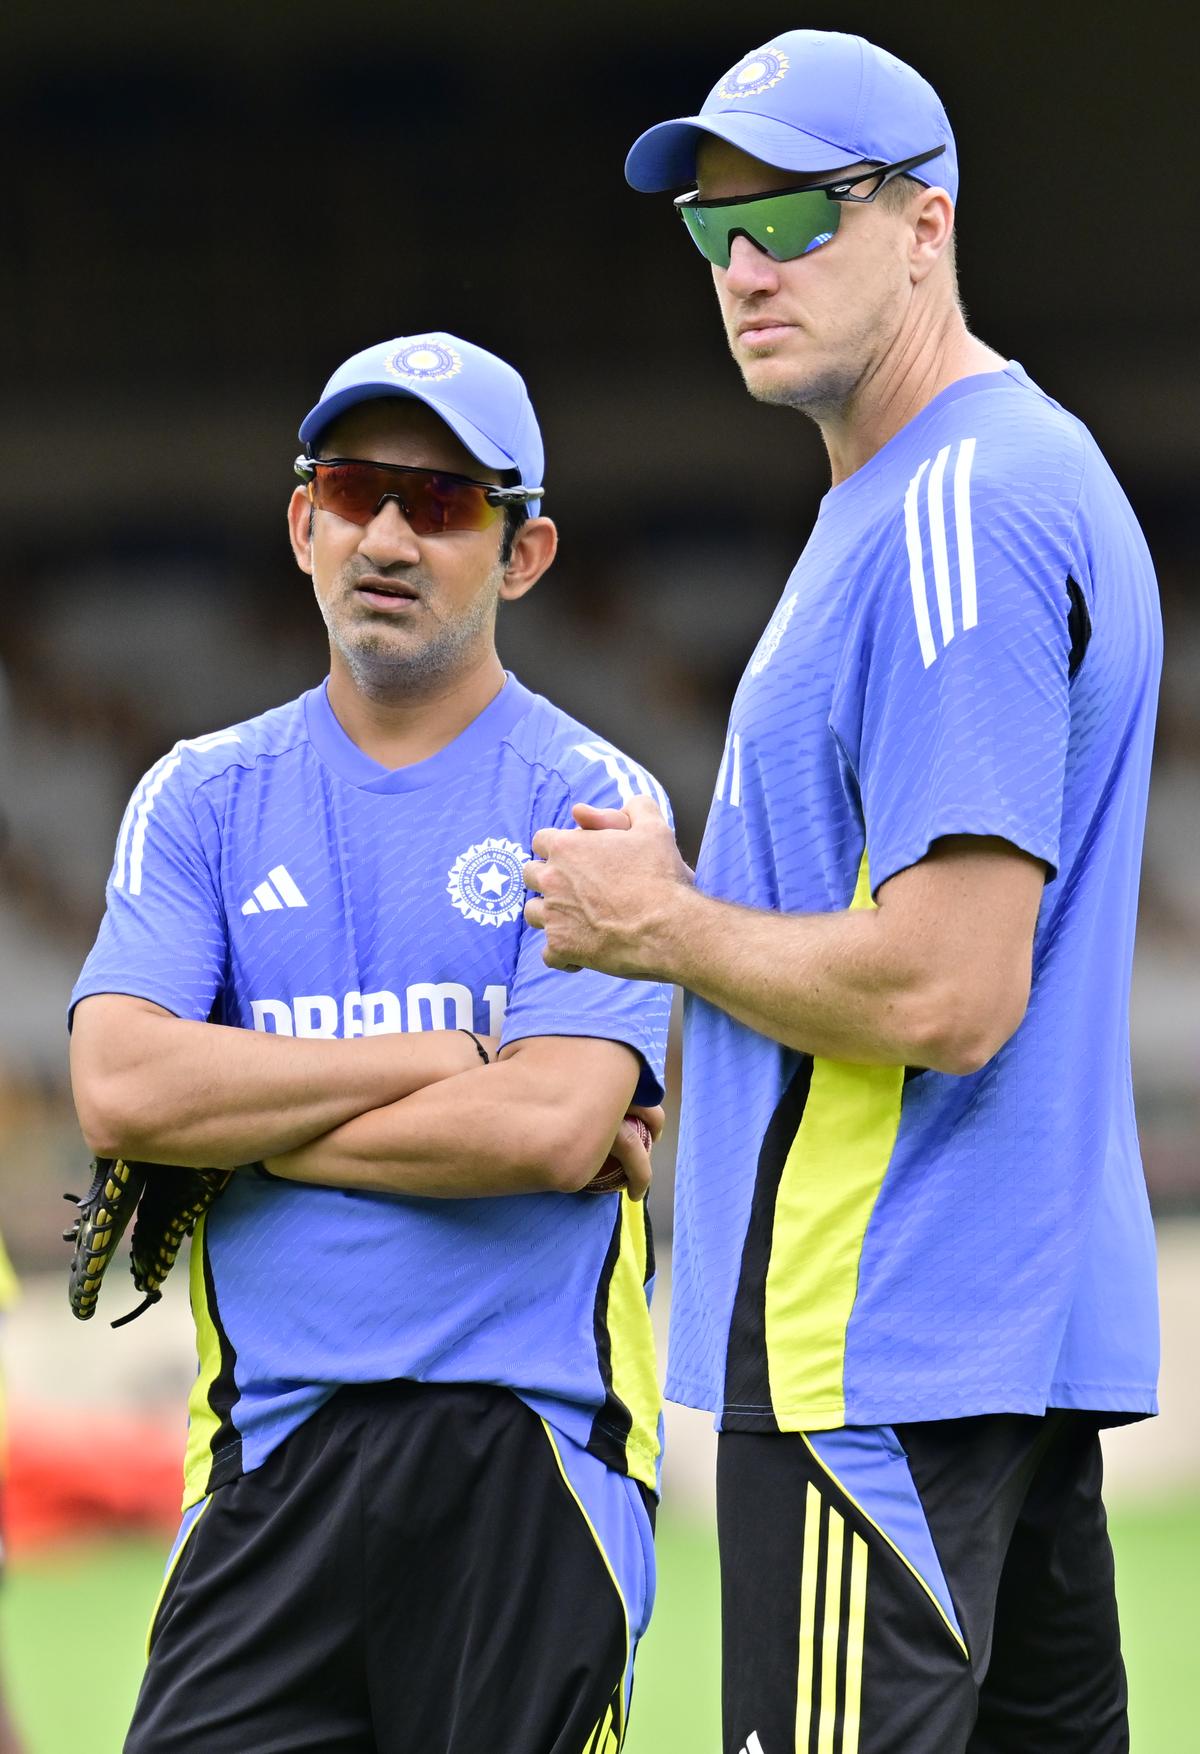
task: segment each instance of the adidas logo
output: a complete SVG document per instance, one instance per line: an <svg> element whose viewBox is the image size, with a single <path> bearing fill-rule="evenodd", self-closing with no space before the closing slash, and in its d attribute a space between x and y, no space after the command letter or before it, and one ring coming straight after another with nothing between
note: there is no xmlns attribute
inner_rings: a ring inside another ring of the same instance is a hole
<svg viewBox="0 0 1200 1754"><path fill-rule="evenodd" d="M752 1732L748 1740L739 1751L739 1754L765 1754L757 1732Z"/></svg>
<svg viewBox="0 0 1200 1754"><path fill-rule="evenodd" d="M285 866L279 865L271 869L266 880L255 887L252 896L242 904L241 913L246 916L283 908L303 908L309 905Z"/></svg>

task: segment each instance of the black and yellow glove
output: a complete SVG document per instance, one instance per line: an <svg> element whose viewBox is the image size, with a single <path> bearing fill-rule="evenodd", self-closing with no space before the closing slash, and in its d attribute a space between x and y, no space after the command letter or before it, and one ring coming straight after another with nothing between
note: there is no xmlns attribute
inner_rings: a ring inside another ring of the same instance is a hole
<svg viewBox="0 0 1200 1754"><path fill-rule="evenodd" d="M75 1223L62 1234L74 1246L67 1287L72 1311L79 1320L89 1320L95 1312L101 1285L121 1238L137 1211L131 1241L130 1269L136 1289L144 1295L142 1304L110 1325L123 1326L161 1298L161 1288L176 1259L183 1242L229 1180L232 1171L187 1168L96 1157L92 1183L85 1196L64 1195L79 1208Z"/></svg>

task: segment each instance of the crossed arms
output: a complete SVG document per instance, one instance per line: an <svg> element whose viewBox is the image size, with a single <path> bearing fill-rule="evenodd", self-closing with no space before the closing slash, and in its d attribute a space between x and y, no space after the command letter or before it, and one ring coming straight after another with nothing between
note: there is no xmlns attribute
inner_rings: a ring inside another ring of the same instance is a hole
<svg viewBox="0 0 1200 1754"><path fill-rule="evenodd" d="M181 1019L149 1001L109 992L83 999L76 1008L70 1058L76 1104L86 1141L99 1155L190 1166L230 1167L260 1160L285 1179L360 1190L449 1197L583 1189L612 1150L637 1196L649 1185L649 1162L633 1128L622 1122L637 1085L639 1057L624 1044L587 1037L540 1037L513 1043L485 1068L469 1038L455 1031L414 1032L336 1040L300 1039ZM1002 842L964 838L940 843L929 857L882 887L877 910L812 917L768 915L726 906L696 892L658 813L639 800L629 815L578 810L586 834L546 833L534 845L547 861L528 868L530 923L547 930L547 961L561 967L584 962L616 975L678 980L772 1039L830 1057L968 1072L985 1063L1020 1023L1029 992L1030 951L1044 867ZM647 1112L653 1134L662 1124L657 1110Z"/></svg>
<svg viewBox="0 0 1200 1754"><path fill-rule="evenodd" d="M70 1069L80 1123L89 1147L100 1155L198 1167L233 1167L261 1160L285 1179L374 1192L460 1197L542 1191L574 1192L586 1186L611 1150L620 1160L637 1197L649 1186L649 1162L634 1129L622 1121L638 1083L639 1057L622 1043L587 1037L540 1037L512 1043L492 1066L482 1066L473 1043L458 1031L429 1031L334 1040L299 1039L180 1019L157 1004L127 995L106 993L84 998L75 1009ZM641 1111L656 1131L658 1111Z"/></svg>

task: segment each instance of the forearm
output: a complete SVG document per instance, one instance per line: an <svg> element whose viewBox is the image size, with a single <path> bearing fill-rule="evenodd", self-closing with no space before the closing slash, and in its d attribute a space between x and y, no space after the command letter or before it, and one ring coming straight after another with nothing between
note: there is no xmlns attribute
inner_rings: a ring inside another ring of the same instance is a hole
<svg viewBox="0 0 1200 1754"><path fill-rule="evenodd" d="M568 1103L554 1086L540 1084L513 1058L477 1068L357 1117L295 1151L268 1160L267 1168L286 1179L357 1190L450 1198L551 1191L574 1192L586 1185L600 1167L632 1092L637 1072L631 1072L627 1091L614 1103L602 1092L589 1110L588 1093L574 1091Z"/></svg>
<svg viewBox="0 0 1200 1754"><path fill-rule="evenodd" d="M647 937L648 976L678 983L770 1039L814 1056L866 1064L915 1064L962 1071L962 1065L945 1063L954 1023L952 992L936 992L917 945L898 939L881 908L803 915L751 910L719 901L679 884L669 911Z"/></svg>
<svg viewBox="0 0 1200 1754"><path fill-rule="evenodd" d="M755 910L717 901L699 891L653 801L636 796L622 813L575 808L580 832L539 829L523 874L532 895L525 908L527 924L546 931L545 958L552 967L590 966L615 975L679 984L765 1036L810 1055L866 1064L913 1065L955 1074L975 1072L1000 1049L1022 1022L1030 993L1033 941L1047 873L1043 861L999 837L943 836L918 860L881 882L873 905L808 915Z"/></svg>
<svg viewBox="0 0 1200 1754"><path fill-rule="evenodd" d="M436 1080L450 1077L470 1062L475 1050L458 1032L421 1032L340 1040L297 1039L175 1018L159 1009L86 1015L80 1006L72 1046L72 1071L81 1125L90 1147L105 1155L192 1166L230 1166L295 1148L367 1111L398 1100Z"/></svg>

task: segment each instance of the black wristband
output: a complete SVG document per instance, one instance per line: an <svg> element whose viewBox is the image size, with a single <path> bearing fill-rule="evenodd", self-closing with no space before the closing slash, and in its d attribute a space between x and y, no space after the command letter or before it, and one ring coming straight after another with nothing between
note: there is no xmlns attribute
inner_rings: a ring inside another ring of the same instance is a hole
<svg viewBox="0 0 1200 1754"><path fill-rule="evenodd" d="M473 1042L483 1064L489 1065L493 1062L479 1037L470 1030L459 1028L456 1032L469 1037Z"/></svg>

